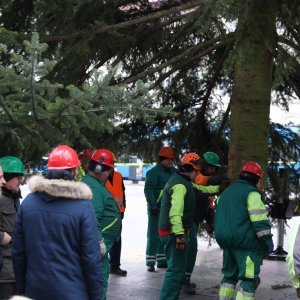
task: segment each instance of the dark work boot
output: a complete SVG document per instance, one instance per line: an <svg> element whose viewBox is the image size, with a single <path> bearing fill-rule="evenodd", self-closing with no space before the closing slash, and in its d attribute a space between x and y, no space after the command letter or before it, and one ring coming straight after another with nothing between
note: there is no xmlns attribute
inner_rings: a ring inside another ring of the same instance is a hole
<svg viewBox="0 0 300 300"><path fill-rule="evenodd" d="M110 274L112 274L120 276L125 276L127 275L127 271L125 270L123 270L119 267L115 269L110 269Z"/></svg>
<svg viewBox="0 0 300 300"><path fill-rule="evenodd" d="M167 264L166 263L164 264L159 264L158 263L157 268L162 268L166 269L167 268Z"/></svg>
<svg viewBox="0 0 300 300"><path fill-rule="evenodd" d="M193 287L191 283L187 283L183 285L182 284L182 288L185 293L188 294L192 295L196 293L195 287Z"/></svg>
<svg viewBox="0 0 300 300"><path fill-rule="evenodd" d="M150 265L152 266L148 266L147 271L150 272L155 272L155 268L154 265Z"/></svg>

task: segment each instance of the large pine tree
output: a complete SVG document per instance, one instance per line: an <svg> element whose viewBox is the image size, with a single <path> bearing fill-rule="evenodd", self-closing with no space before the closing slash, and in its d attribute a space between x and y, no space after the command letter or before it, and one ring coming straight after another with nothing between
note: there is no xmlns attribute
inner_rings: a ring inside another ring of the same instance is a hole
<svg viewBox="0 0 300 300"><path fill-rule="evenodd" d="M5 1L1 11L0 21L9 31L19 32L16 40L20 41L36 30L43 41L50 45L45 54L49 59L54 59L58 62L46 78L52 82L58 81L64 85L74 84L77 88L88 82L92 76L92 70L108 66L118 66L120 71L108 82L112 86L126 84L129 89L135 87L137 80L142 79L153 93L150 101L143 105L148 109L170 106L175 114L165 115L150 113L150 119L132 118L130 114L124 114L124 121L114 128L121 129L110 136L100 137L102 145L127 148L142 153L151 160L162 141L166 140L179 150L190 149L201 153L207 150L217 151L226 161L227 151L226 142L230 131L229 166L230 177L235 178L242 163L247 160L258 160L265 168L267 163L269 110L272 93L274 101L287 106L291 96L299 96L299 43L300 39L299 4L297 0L276 1L238 0L151 1L141 0L97 1L24 1ZM231 94L231 101L221 114L215 115L217 101L222 104L222 98ZM87 137L87 142L94 143L96 134L84 126L79 132Z"/></svg>

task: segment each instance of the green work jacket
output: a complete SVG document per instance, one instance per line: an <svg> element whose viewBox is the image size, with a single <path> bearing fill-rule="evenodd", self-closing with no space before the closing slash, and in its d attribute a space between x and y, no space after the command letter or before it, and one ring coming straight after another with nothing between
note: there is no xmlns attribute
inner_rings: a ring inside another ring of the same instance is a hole
<svg viewBox="0 0 300 300"><path fill-rule="evenodd" d="M158 224L160 230L170 230L170 233L179 234L184 234L184 231L192 226L194 218L195 198L192 182L187 179L186 177L181 175L176 172L171 177L165 186L162 196L161 205L160 215L159 220L159 226Z"/></svg>
<svg viewBox="0 0 300 300"><path fill-rule="evenodd" d="M174 167L169 168L165 168L159 163L157 163L157 165L151 169L146 173L144 192L147 203L149 207L154 206L160 206L160 201L163 189L165 185L171 176L176 170Z"/></svg>
<svg viewBox="0 0 300 300"><path fill-rule="evenodd" d="M271 227L264 204L259 191L254 184L252 184L246 180L237 180L222 193L217 201L215 220L215 236L217 241L221 248L252 249L263 255L269 254L268 253L269 246L272 240Z"/></svg>
<svg viewBox="0 0 300 300"><path fill-rule="evenodd" d="M101 240L103 235L109 233L116 232L116 234L120 234L121 222L121 214L117 205L112 195L108 191L105 185L98 179L90 174L88 174L81 180L89 186L92 191L93 195L92 202L94 209L96 215L98 228L99 238Z"/></svg>

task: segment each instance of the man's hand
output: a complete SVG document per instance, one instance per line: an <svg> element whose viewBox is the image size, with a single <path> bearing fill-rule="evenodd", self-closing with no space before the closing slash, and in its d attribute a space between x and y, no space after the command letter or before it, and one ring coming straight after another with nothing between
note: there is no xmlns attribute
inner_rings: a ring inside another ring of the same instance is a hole
<svg viewBox="0 0 300 300"><path fill-rule="evenodd" d="M176 235L176 250L177 250L183 251L185 249L186 245L186 240L184 236L185 235Z"/></svg>
<svg viewBox="0 0 300 300"><path fill-rule="evenodd" d="M157 205L152 205L150 208L150 212L152 216L157 217L159 214L159 209Z"/></svg>
<svg viewBox="0 0 300 300"><path fill-rule="evenodd" d="M100 245L100 252L101 256L104 256L106 253L106 246L103 240L103 239L99 241Z"/></svg>
<svg viewBox="0 0 300 300"><path fill-rule="evenodd" d="M1 245L5 246L6 245L11 242L12 238L11 237L8 233L4 232L3 241L2 239Z"/></svg>

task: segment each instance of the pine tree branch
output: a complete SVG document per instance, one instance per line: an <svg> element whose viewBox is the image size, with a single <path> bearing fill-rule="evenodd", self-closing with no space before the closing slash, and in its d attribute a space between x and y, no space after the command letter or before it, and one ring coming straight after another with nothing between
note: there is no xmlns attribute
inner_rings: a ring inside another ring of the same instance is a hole
<svg viewBox="0 0 300 300"><path fill-rule="evenodd" d="M299 99L300 99L300 87L298 83L298 85L294 82L290 76L286 74L284 77L289 86L291 87Z"/></svg>
<svg viewBox="0 0 300 300"><path fill-rule="evenodd" d="M42 42L50 43L53 42L59 42L70 41L81 37L85 35L89 35L94 34L94 35L106 32L130 27L138 25L146 22L153 21L165 16L183 11L190 9L203 4L204 0L193 0L185 4L171 8L171 9L161 11L136 19L127 21L112 25L105 25L101 27L95 27L93 31L89 30L84 30L76 32L71 34L67 34L54 36L45 36L42 40ZM192 12L187 12L186 14Z"/></svg>
<svg viewBox="0 0 300 300"><path fill-rule="evenodd" d="M35 99L34 86L34 80L35 74L34 76L35 62L35 51L34 49L32 55L31 68L31 72L30 77L31 75L30 82L30 88L31 98L33 114L36 121L38 121L38 116L37 116Z"/></svg>
<svg viewBox="0 0 300 300"><path fill-rule="evenodd" d="M177 70L190 65L197 61L202 57L206 55L219 48L224 46L224 44L220 43L210 48L205 50L197 55L193 56L192 58L177 65L176 65L175 69L174 67L169 71L166 73L162 75L156 80L154 84L150 86L150 89L154 89L157 86L172 74L177 71ZM209 95L206 97L209 98L209 96L213 87L215 86L215 82L218 78L214 79L213 78L213 83L211 83L212 88L211 88L210 92L205 95ZM195 103L190 103L190 107L194 106L197 103L193 102ZM228 47L231 48L231 45Z"/></svg>
<svg viewBox="0 0 300 300"><path fill-rule="evenodd" d="M286 73L285 72L284 77L286 81L291 87L299 98L300 98L300 89L298 85L292 80L290 75ZM282 46L278 45L279 50L287 57L290 57L294 62L297 66L299 64L296 57L293 56L287 51Z"/></svg>
<svg viewBox="0 0 300 300"><path fill-rule="evenodd" d="M225 50L222 55L215 69L215 71L213 76L209 82L209 87L208 85L207 91L203 99L201 107L199 114L200 119L204 118L205 113L207 108L209 98L213 89L215 86L217 79L218 79L224 63L232 47L232 44L228 45L227 45Z"/></svg>
<svg viewBox="0 0 300 300"><path fill-rule="evenodd" d="M187 34L188 30L191 29L195 21L193 21L186 24L185 25L174 37L157 52L150 60L143 65L134 73L130 76L135 76L147 68L152 64L154 63L156 59L158 59L161 55L162 54L167 51L167 50L178 38L184 34Z"/></svg>
<svg viewBox="0 0 300 300"><path fill-rule="evenodd" d="M126 84L134 82L144 77L162 70L170 65L178 69L177 65L182 66L186 65L187 63L192 62L197 60L201 57L210 53L216 49L221 47L227 44L232 42L234 34L230 32L225 38L225 40L223 36L212 39L208 41L191 47L186 50L180 54L167 61L156 67L151 68L140 73L134 76L131 76L118 83L121 84ZM192 58L186 59L194 53L202 48L208 47L211 46L199 54L191 57Z"/></svg>
<svg viewBox="0 0 300 300"><path fill-rule="evenodd" d="M231 106L230 102L229 102L226 110L224 114L220 125L217 132L216 137L217 140L220 140L225 126L227 122L231 108Z"/></svg>
<svg viewBox="0 0 300 300"><path fill-rule="evenodd" d="M299 44L295 44L293 41L281 36L279 36L278 40L279 42L287 45L291 47L295 50L296 50L300 51L300 47Z"/></svg>
<svg viewBox="0 0 300 300"><path fill-rule="evenodd" d="M13 117L12 113L9 109L5 104L4 99L2 95L0 95L0 104L2 107L4 111L8 117L11 123L13 124L17 124L19 123L15 121Z"/></svg>

